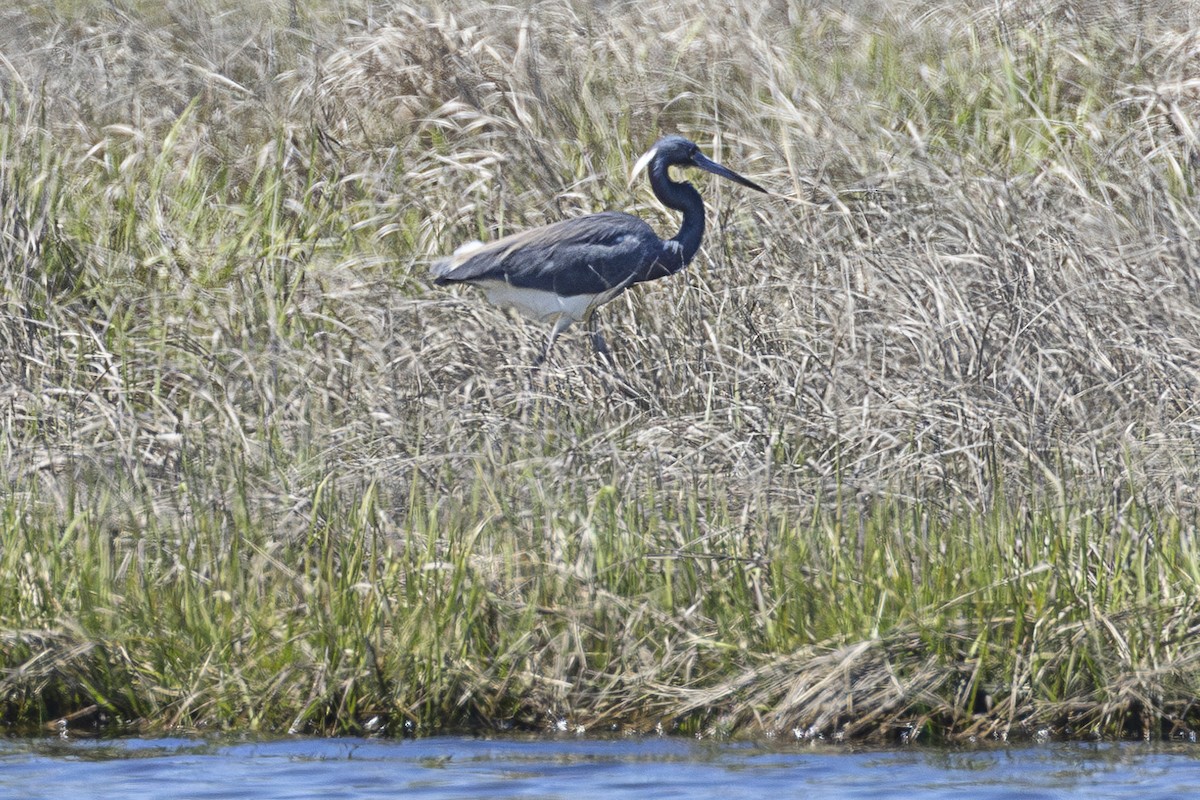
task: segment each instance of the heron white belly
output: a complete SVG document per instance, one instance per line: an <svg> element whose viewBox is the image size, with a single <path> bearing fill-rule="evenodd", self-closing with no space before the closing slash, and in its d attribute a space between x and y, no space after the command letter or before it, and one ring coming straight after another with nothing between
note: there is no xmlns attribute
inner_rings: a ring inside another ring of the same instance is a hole
<svg viewBox="0 0 1200 800"><path fill-rule="evenodd" d="M561 296L549 291L516 286L501 280L470 281L482 289L490 302L498 305L512 307L529 318L539 321L551 321L566 317L572 322L580 321L585 317L588 310L602 295L586 294L567 296Z"/></svg>

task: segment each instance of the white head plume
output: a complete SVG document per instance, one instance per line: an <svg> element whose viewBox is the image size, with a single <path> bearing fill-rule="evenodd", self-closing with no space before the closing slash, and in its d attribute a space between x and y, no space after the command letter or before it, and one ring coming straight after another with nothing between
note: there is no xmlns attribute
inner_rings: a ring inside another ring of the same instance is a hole
<svg viewBox="0 0 1200 800"><path fill-rule="evenodd" d="M640 172L644 170L654 158L657 152L657 147L653 147L641 156L634 166L630 174L629 181L631 185Z"/></svg>

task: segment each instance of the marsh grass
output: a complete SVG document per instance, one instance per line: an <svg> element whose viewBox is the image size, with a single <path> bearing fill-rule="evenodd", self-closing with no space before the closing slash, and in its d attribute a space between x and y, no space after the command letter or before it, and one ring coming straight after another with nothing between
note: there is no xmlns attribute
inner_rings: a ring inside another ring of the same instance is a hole
<svg viewBox="0 0 1200 800"><path fill-rule="evenodd" d="M1187 4L940 4L606 5L552 1L497 10L453 1L426 7L185 0L165 3L21 3L0 12L1 464L10 487L0 506L0 703L8 726L406 733L468 728L622 729L887 740L1072 736L1192 737L1199 680L1196 421L1200 356L1194 11ZM778 192L763 199L705 180L710 226L701 255L685 274L626 294L601 312L620 367L597 367L582 336L567 334L539 375L528 370L545 333L479 300L427 286L428 260L458 244L608 207L633 210L668 232L676 221L626 178L633 160L663 131L691 135L714 156Z"/></svg>

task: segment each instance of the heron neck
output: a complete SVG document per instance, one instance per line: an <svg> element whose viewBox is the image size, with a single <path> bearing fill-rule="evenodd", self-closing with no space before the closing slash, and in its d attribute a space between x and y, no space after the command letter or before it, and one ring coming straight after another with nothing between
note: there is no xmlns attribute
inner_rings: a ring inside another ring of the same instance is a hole
<svg viewBox="0 0 1200 800"><path fill-rule="evenodd" d="M680 246L682 257L681 269L693 259L698 249L705 230L705 216L703 203L700 195L690 183L674 181L670 179L667 166L653 164L650 174L651 187L657 198L668 208L682 212L683 216L679 231L671 240Z"/></svg>

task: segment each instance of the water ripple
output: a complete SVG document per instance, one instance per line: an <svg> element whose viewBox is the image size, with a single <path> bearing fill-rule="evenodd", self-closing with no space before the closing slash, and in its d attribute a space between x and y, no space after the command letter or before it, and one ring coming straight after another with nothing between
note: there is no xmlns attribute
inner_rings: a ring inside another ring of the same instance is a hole
<svg viewBox="0 0 1200 800"><path fill-rule="evenodd" d="M666 738L595 740L435 738L411 741L308 739L233 742L182 738L103 741L0 740L0 797L58 800L64 796L180 799L237 797L339 800L363 800L400 795L409 798L574 798L591 795L609 800L652 797L789 798L878 798L898 796L951 800L967 796L980 799L1139 798L1195 796L1200 790L1200 749L1134 745L1052 745L1022 748L963 750L912 749L862 752L846 748L778 747L744 744L713 744Z"/></svg>

